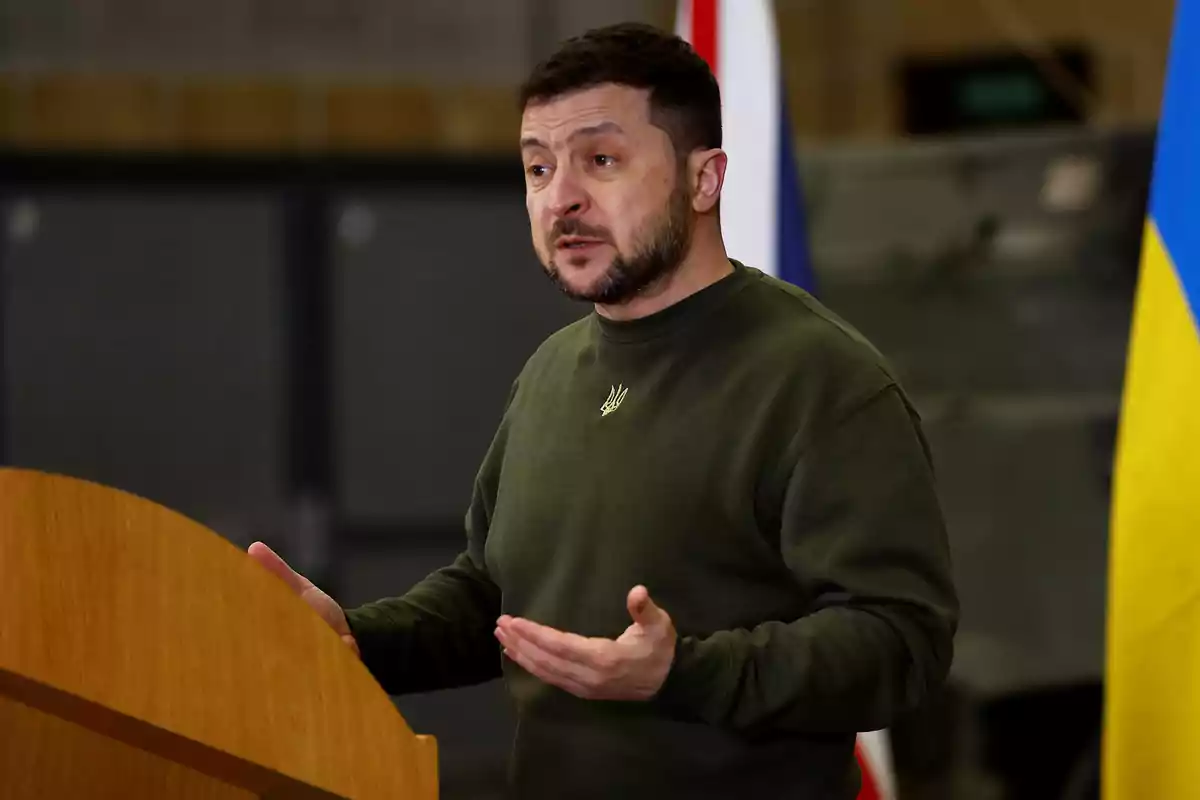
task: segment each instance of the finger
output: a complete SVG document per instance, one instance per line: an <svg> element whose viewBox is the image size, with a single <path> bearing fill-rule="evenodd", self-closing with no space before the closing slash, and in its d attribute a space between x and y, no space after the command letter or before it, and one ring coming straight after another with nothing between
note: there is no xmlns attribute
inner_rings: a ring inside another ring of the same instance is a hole
<svg viewBox="0 0 1200 800"><path fill-rule="evenodd" d="M285 583L295 594L302 594L307 590L313 587L312 583L294 570L277 554L268 546L261 542L254 542L248 549L248 554L258 563Z"/></svg>
<svg viewBox="0 0 1200 800"><path fill-rule="evenodd" d="M515 619L501 626L501 628L553 655L577 663L598 667L603 666L596 661L597 657L603 650L603 646L606 640L592 639L575 634L564 632L523 619Z"/></svg>
<svg viewBox="0 0 1200 800"><path fill-rule="evenodd" d="M505 650L505 655L529 673L545 683L556 686L578 697L589 700L592 696L591 690L577 682L546 670L522 652Z"/></svg>
<svg viewBox="0 0 1200 800"><path fill-rule="evenodd" d="M341 637L342 641L354 652L357 657L361 658L361 652L354 637L350 635L343 634Z"/></svg>
<svg viewBox="0 0 1200 800"><path fill-rule="evenodd" d="M640 585L634 587L630 592L627 598L627 607L634 622L644 627L656 626L669 622L669 617L664 610L655 604L646 587Z"/></svg>
<svg viewBox="0 0 1200 800"><path fill-rule="evenodd" d="M602 684L607 674L590 664L578 662L546 650L529 640L498 628L497 635L501 643L507 649L520 654L538 666L541 671L586 687Z"/></svg>
<svg viewBox="0 0 1200 800"><path fill-rule="evenodd" d="M644 586L639 585L630 590L627 597L627 609L632 619L636 622L643 623L648 607L653 605L650 599L648 591Z"/></svg>
<svg viewBox="0 0 1200 800"><path fill-rule="evenodd" d="M589 698L593 696L594 691L587 685L569 675L564 674L552 668L539 655L532 651L526 642L525 646L519 645L505 646L504 655L532 675L546 683L559 687L581 698ZM504 637L502 633L498 633L503 643Z"/></svg>

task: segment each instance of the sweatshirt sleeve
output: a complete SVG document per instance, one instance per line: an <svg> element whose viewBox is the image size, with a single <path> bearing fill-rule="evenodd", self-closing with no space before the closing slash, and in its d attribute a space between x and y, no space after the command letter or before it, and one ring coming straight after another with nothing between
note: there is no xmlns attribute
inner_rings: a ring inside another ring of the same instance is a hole
<svg viewBox="0 0 1200 800"><path fill-rule="evenodd" d="M802 733L845 733L881 729L918 704L942 683L949 669L958 614L946 532L936 493L930 455L916 416L897 387L890 384L809 443L795 460L784 494L781 533L782 557L811 603L811 612L798 619L763 622L751 629L725 630L706 636L679 636L673 667L656 700L685 717L742 731L781 730Z"/></svg>
<svg viewBox="0 0 1200 800"><path fill-rule="evenodd" d="M487 571L483 551L497 495L507 428L507 417L501 423L476 478L466 519L467 548L449 565L434 571L401 596L379 600L345 612L365 665L388 694L397 695L478 684L501 677L501 651L493 632L501 610L501 591Z"/></svg>

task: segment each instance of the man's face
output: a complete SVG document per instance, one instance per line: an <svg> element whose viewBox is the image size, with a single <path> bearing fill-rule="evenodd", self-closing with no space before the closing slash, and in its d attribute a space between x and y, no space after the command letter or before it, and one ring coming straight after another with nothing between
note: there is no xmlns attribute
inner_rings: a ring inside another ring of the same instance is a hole
<svg viewBox="0 0 1200 800"><path fill-rule="evenodd" d="M667 132L651 123L648 91L606 84L527 107L522 118L521 147L527 185L527 205L534 246L548 274L571 298L612 305L630 300L647 287L675 271L686 252L693 222L687 177Z"/></svg>

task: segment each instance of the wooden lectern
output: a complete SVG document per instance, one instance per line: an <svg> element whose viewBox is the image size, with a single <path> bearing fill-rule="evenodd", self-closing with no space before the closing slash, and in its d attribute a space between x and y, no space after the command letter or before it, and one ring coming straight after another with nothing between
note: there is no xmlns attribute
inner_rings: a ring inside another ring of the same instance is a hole
<svg viewBox="0 0 1200 800"><path fill-rule="evenodd" d="M225 539L172 511L120 491L77 480L21 470L0 470L0 796L9 800L85 798L199 800L234 798L374 798L427 800L437 797L437 751L432 738L414 735L381 688L342 640L278 579Z"/></svg>

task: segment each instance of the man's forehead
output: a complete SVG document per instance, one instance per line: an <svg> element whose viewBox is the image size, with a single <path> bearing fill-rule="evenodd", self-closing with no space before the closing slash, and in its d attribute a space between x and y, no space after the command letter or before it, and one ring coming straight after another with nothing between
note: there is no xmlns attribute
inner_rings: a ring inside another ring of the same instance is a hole
<svg viewBox="0 0 1200 800"><path fill-rule="evenodd" d="M564 138L579 129L588 129L597 132L629 132L637 126L649 122L648 91L629 87L607 84L574 92L528 105L522 116L522 138L533 136L540 138Z"/></svg>

